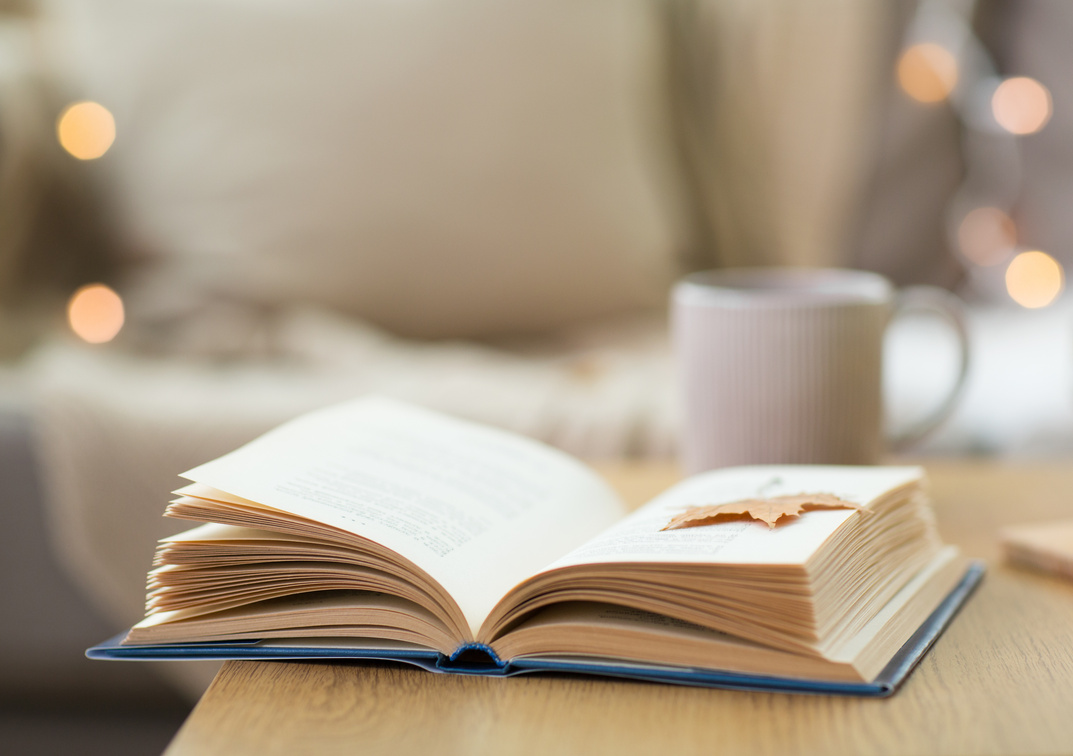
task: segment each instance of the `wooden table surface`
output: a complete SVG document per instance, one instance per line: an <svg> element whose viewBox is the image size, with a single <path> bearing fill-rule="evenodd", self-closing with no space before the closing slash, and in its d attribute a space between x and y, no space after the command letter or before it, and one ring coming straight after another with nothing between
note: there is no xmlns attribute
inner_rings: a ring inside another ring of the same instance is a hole
<svg viewBox="0 0 1073 756"><path fill-rule="evenodd" d="M1023 466L954 461L928 463L937 514L944 538L989 561L989 575L946 632L894 698L869 699L740 692L569 677L525 677L507 680L437 675L392 664L227 662L169 748L166 754L423 754L604 753L909 754L1073 754L1073 582L1007 566L1001 560L996 532L1003 524L1073 516L1073 462ZM675 481L673 468L641 465L603 468L609 478L635 505Z"/></svg>

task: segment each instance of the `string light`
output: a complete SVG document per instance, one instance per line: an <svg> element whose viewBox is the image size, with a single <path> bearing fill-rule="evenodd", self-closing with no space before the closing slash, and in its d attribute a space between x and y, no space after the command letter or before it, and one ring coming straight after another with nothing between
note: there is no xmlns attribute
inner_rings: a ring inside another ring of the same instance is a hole
<svg viewBox="0 0 1073 756"><path fill-rule="evenodd" d="M1016 241L1016 226L1008 214L996 207L979 207L966 214L958 228L958 241L961 252L970 262L986 267L993 266L1006 261L1013 252Z"/></svg>
<svg viewBox="0 0 1073 756"><path fill-rule="evenodd" d="M1027 251L1019 254L1012 260L1006 271L1005 277L1007 290L1012 299L1025 308L1034 309L1045 307L1054 302L1064 288L1064 273L1061 265L1051 256L1041 251Z"/></svg>
<svg viewBox="0 0 1073 756"><path fill-rule="evenodd" d="M1026 135L1035 133L1042 129L1050 119L1052 111L1052 102L1049 90L1038 81L1029 77L1013 77L1005 80L996 88L991 101L993 115L1000 126L1015 135Z"/></svg>
<svg viewBox="0 0 1073 756"><path fill-rule="evenodd" d="M950 96L957 84L958 78L958 68L956 58L950 51L938 44L925 42L912 45L902 52L897 65L897 79L903 91L911 97L921 103L938 103Z"/></svg>
<svg viewBox="0 0 1073 756"><path fill-rule="evenodd" d="M114 118L106 108L98 103L86 101L69 105L62 113L57 122L57 136L62 147L74 157L80 160L90 160L99 158L105 154L113 143L116 135Z"/></svg>
<svg viewBox="0 0 1073 756"><path fill-rule="evenodd" d="M122 300L115 291L103 284L91 284L82 287L73 294L68 303L67 310L69 324L75 334L87 342L97 344L111 341L119 332L123 326L125 317Z"/></svg>
<svg viewBox="0 0 1073 756"><path fill-rule="evenodd" d="M1019 232L1011 213L1021 193L1024 169L1020 137L1041 131L1054 113L1051 95L1045 84L1026 76L1003 77L997 70L991 55L973 31L972 19L978 4L973 0L920 0L907 32L904 49L896 67L899 84L908 95L922 104L946 101L963 126L964 179L947 207L948 241L968 264L966 293L994 300L1005 292L1015 302L1030 309L1047 306L1058 298L1064 285L1063 267L1054 257L1038 250L1016 254Z"/></svg>

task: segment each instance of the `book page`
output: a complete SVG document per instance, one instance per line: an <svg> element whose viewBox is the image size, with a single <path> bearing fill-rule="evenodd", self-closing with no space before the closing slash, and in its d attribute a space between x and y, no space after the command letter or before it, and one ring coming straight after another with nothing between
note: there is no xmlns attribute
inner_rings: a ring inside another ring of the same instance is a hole
<svg viewBox="0 0 1073 756"><path fill-rule="evenodd" d="M518 662L519 658L544 659L565 662L578 661L577 655L585 655L585 661L613 666L638 662L692 668L718 669L743 673L861 681L861 676L848 664L838 664L819 657L803 655L776 649L702 626L654 613L627 607L591 602L570 602L541 610L491 645L503 657Z"/></svg>
<svg viewBox="0 0 1073 756"><path fill-rule="evenodd" d="M494 604L507 590L621 518L625 509L615 493L594 472L567 455L530 439L383 398L365 398L303 415L231 453L183 474L185 478L251 501L323 523L377 542L407 558L440 583L455 598L474 633Z"/></svg>
<svg viewBox="0 0 1073 756"><path fill-rule="evenodd" d="M672 517L691 507L732 502L743 499L807 493L829 493L862 506L893 489L919 481L923 471L914 467L766 466L718 470L698 475L668 490L625 519L552 564L548 570L574 565L625 562L650 562L801 565L850 517L868 516L851 510L814 510L772 528L759 521L734 521L670 531L661 530Z"/></svg>

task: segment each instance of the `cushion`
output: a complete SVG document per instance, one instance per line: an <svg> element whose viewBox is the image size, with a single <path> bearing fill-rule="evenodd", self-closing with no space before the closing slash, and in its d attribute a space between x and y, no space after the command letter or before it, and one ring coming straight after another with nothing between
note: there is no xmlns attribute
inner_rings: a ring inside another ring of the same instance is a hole
<svg viewBox="0 0 1073 756"><path fill-rule="evenodd" d="M113 207L116 225L149 279L161 279L180 296L323 305L408 336L465 337L539 330L663 303L685 236L663 91L661 35L654 3L616 0L492 2L488 0L294 0L48 0L48 30L58 69L71 83L75 97L100 101L116 116L117 139L109 152L88 167Z"/></svg>

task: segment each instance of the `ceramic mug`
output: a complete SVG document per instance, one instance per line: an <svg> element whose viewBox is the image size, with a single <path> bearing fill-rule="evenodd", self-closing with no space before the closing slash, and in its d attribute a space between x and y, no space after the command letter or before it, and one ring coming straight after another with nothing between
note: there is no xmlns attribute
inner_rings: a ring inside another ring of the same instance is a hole
<svg viewBox="0 0 1073 756"><path fill-rule="evenodd" d="M750 464L876 464L886 449L901 449L926 435L948 416L962 390L968 366L969 345L959 300L947 291L932 287L911 287L898 292L886 278L870 272L838 269L759 268L706 271L689 275L675 286L672 297L672 334L683 404L681 459L686 474L724 466ZM884 334L893 317L908 310L925 311L946 320L958 337L960 348L959 377L936 409L895 439L886 436L883 425L882 368Z"/></svg>

